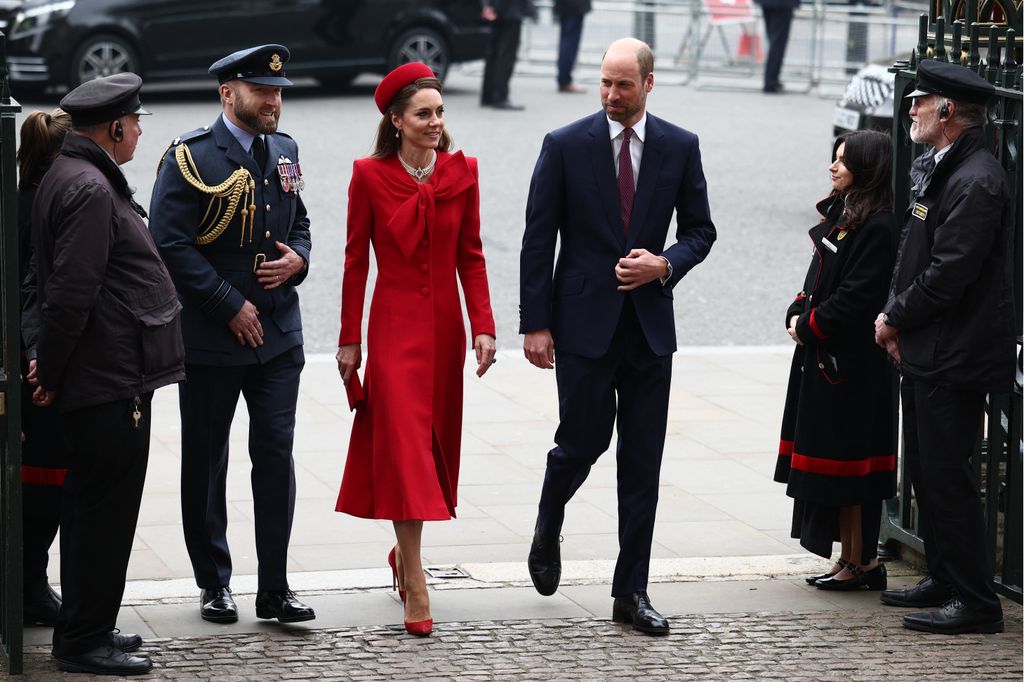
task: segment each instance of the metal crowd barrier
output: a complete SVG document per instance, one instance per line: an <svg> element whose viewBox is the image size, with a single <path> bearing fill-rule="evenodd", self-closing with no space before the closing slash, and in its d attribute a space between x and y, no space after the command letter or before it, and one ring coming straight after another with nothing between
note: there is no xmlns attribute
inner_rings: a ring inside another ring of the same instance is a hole
<svg viewBox="0 0 1024 682"><path fill-rule="evenodd" d="M604 50L611 41L629 34L649 42L655 53L657 73L674 81L710 87L747 80L747 87L759 87L767 45L759 6L751 0L640 0L632 1L594 0L592 12L586 16L577 64L584 69L598 68ZM793 90L806 90L835 85L828 94L834 94L864 62L879 61L890 65L902 49L905 56L916 40L917 16L928 8L926 0L881 0L880 4L834 4L818 0L803 3L795 13L781 78ZM538 2L539 20L524 24L519 57L521 67L528 69L551 69L558 56L558 25L549 0Z"/></svg>

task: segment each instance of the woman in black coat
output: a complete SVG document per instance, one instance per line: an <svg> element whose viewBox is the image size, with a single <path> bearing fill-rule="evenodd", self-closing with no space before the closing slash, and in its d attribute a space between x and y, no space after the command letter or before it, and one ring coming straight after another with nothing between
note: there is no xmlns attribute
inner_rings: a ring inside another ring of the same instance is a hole
<svg viewBox="0 0 1024 682"><path fill-rule="evenodd" d="M895 378L884 352L873 343L873 320L886 301L895 255L896 223L892 213L890 137L879 132L861 131L839 137L835 144L830 168L833 193L817 205L823 220L809 231L814 251L803 289L786 312L786 329L796 344L785 406L775 480L787 484L787 494L794 499L792 536L813 553L830 559L834 540L841 541L841 556L826 573L806 579L825 590L886 589L886 572L876 553L883 500L895 495Z"/></svg>
<svg viewBox="0 0 1024 682"><path fill-rule="evenodd" d="M35 386L24 380L21 393L22 418L23 550L23 615L25 625L54 626L61 603L60 597L49 585L47 572L48 552L59 526L62 494L68 454L64 442L60 419L54 407L38 407L30 400ZM71 128L70 115L57 108L51 113L37 111L30 113L22 124L17 159L19 170L18 196L19 280L22 284L22 344L21 373L23 377L34 378L34 363L30 365L24 350L33 343L38 320L33 305L25 305L34 288L34 282L26 280L32 255L31 223L32 205L40 181L59 151L64 138Z"/></svg>

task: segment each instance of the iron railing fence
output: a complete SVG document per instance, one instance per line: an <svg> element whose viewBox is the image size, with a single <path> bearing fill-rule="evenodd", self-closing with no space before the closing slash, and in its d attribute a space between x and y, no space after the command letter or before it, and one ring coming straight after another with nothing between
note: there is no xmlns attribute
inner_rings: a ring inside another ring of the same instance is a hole
<svg viewBox="0 0 1024 682"><path fill-rule="evenodd" d="M0 656L10 674L19 674L22 668L22 556L20 362L20 308L15 160L16 146L15 117L21 108L10 96L6 55L6 37L0 32Z"/></svg>

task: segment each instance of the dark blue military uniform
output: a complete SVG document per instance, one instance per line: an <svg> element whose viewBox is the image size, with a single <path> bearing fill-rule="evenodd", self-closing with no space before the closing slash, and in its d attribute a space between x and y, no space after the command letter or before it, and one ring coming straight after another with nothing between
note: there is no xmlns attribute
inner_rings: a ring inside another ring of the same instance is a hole
<svg viewBox="0 0 1024 682"><path fill-rule="evenodd" d="M182 426L182 510L185 539L199 587L207 590L229 587L231 562L225 534L227 523L225 492L229 431L239 395L243 395L250 415L249 452L251 460L260 590L287 591L286 557L294 507L295 483L292 448L299 377L303 364L301 319L296 288L306 276L311 245L309 223L300 193L298 145L284 133L265 134L267 160L262 168L231 132L222 114L211 126L180 136L164 156L153 192L150 228L182 300L187 379L180 391ZM258 265L281 258L276 242L284 243L307 262L303 270L276 288L268 289L257 278ZM257 308L263 332L262 346L243 345L228 326L248 300ZM244 71L221 76L222 83L233 78L261 82ZM234 68L242 58L234 55L214 64Z"/></svg>

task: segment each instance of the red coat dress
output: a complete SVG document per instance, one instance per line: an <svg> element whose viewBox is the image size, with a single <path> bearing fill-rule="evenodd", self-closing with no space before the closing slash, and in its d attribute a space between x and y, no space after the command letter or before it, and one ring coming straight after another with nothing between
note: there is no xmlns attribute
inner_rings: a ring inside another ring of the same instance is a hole
<svg viewBox="0 0 1024 682"><path fill-rule="evenodd" d="M455 515L461 442L463 377L467 343L456 273L464 293L473 335L495 333L480 235L479 202L476 159L440 151L430 181L420 185L404 170L396 155L383 159L367 158L355 161L349 190L348 233L343 280L340 345L361 343L361 328L371 242L374 250L378 272L369 315L364 383L366 403L356 413L336 510L361 517L400 520L447 520Z"/></svg>

